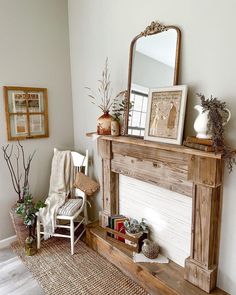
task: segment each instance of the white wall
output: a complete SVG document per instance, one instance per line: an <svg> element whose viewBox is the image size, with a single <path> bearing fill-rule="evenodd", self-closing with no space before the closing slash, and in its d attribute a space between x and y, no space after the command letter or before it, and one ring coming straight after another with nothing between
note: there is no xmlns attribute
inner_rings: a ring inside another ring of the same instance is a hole
<svg viewBox="0 0 236 295"><path fill-rule="evenodd" d="M0 43L0 146L7 144L5 117L3 99L2 86L7 85L44 87L48 88L49 116L49 127L50 137L45 139L38 139L22 141L27 152L37 151L32 164L32 169L30 179L32 193L36 198L45 197L48 189L52 151L54 146L61 148L73 148L73 129L72 112L70 70L69 50L67 0L0 0L0 34L1 38ZM10 207L16 202L17 198L10 181L10 176L3 158L2 152L0 151L0 240L4 239L14 234L9 215Z"/></svg>
<svg viewBox="0 0 236 295"><path fill-rule="evenodd" d="M173 1L150 0L146 1L140 0L119 1L111 0L69 0L69 15L70 35L71 57L75 144L82 149L88 147L96 156L95 143L85 136L86 132L96 130L96 119L100 114L99 110L89 103L84 87L89 86L96 89L98 80L105 61L105 56L109 57L112 71L111 76L114 87L114 93L127 88L127 77L129 45L133 37L139 33L153 20L159 20L166 24L171 24L179 26L182 32L182 40L180 78L180 83L186 84L190 87L188 102L186 126L186 133L191 135L193 122L196 116L193 106L197 101L194 96L194 92L202 92L208 96L212 94L225 99L233 114L232 119L227 128L227 136L231 145L236 146L235 130L236 126L236 97L235 78L236 60L235 56L236 50L235 30L236 24L235 12L236 8L236 1L232 0L224 1L185 0ZM236 294L236 274L235 270L236 260L236 232L235 227L236 221L235 206L236 208L235 185L236 168L232 174L225 173L225 179L220 257L218 285L232 294ZM99 161L94 157L95 176L99 174L100 168ZM96 210L101 207L101 200L98 196Z"/></svg>

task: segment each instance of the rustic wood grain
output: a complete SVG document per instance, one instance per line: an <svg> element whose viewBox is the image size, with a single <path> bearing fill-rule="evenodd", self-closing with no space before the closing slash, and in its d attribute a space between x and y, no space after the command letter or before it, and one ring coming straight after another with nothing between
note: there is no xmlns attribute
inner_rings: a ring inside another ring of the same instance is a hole
<svg viewBox="0 0 236 295"><path fill-rule="evenodd" d="M111 167L112 171L121 174L160 186L161 187L168 189L187 196L192 197L192 182L187 180L188 168L185 160L180 164L176 161L171 161L166 154L166 160L142 159L116 154L115 153L113 159L111 163Z"/></svg>
<svg viewBox="0 0 236 295"><path fill-rule="evenodd" d="M199 185L196 185L195 190L194 202L193 215L193 230L194 234L193 243L191 251L191 258L202 264L202 266L208 269L218 264L219 235L218 226L220 226L221 205L221 188L212 188Z"/></svg>
<svg viewBox="0 0 236 295"><path fill-rule="evenodd" d="M109 141L105 140L101 137L99 137L97 142L98 148L98 152L101 158L104 159L111 159L112 157L112 143Z"/></svg>
<svg viewBox="0 0 236 295"><path fill-rule="evenodd" d="M219 250L222 190L222 183L223 161L220 154L199 151L179 146L149 142L141 139L125 137L115 137L103 136L98 139L99 145L99 152L102 158L103 166L103 210L100 217L102 227L107 225L108 216L119 213L118 202L119 194L118 190L119 184L118 174L122 174L161 186L168 189L193 197L191 254L189 259L185 261L185 277L188 281L207 292L209 292L214 289L216 285Z"/></svg>
<svg viewBox="0 0 236 295"><path fill-rule="evenodd" d="M185 268L185 274L184 276L186 280L187 280L196 286L200 288L206 292L209 293L214 289L216 285L217 273L217 268L216 266L210 269L205 269L199 265L196 261L190 259L186 259Z"/></svg>
<svg viewBox="0 0 236 295"><path fill-rule="evenodd" d="M188 179L191 180L196 183L201 183L208 186L214 187L218 186L222 184L222 179L223 161L221 160L212 159L207 157L201 157L193 155L189 157L189 172Z"/></svg>
<svg viewBox="0 0 236 295"><path fill-rule="evenodd" d="M112 172L111 169L111 161L109 160L103 160L103 172L107 177L104 178L104 183L103 181L104 188L103 207L104 211L108 212L110 214L116 214L118 211L118 201L117 203L118 197L118 174Z"/></svg>
<svg viewBox="0 0 236 295"><path fill-rule="evenodd" d="M198 185L195 189L195 210L193 214L195 218L194 223L194 234L195 232L194 241L194 245L192 250L193 252L193 259L201 263L206 267L209 267L209 251L210 251L209 247L210 239L209 241L210 233L210 221L211 203L212 189L208 187Z"/></svg>
<svg viewBox="0 0 236 295"><path fill-rule="evenodd" d="M201 157L192 156L189 160L189 177L194 182L192 214L192 237L190 258L185 261L185 278L192 283L208 292L215 288L217 280L217 271L219 251L220 237L221 214L222 192L222 173L223 161Z"/></svg>
<svg viewBox="0 0 236 295"><path fill-rule="evenodd" d="M185 154L180 151L179 152L166 150L164 149L159 149L156 147L148 146L144 147L139 145L132 145L128 143L126 143L112 142L112 151L114 154L118 154L125 155L142 159L156 160L161 162L164 163L173 163L183 165L187 168L188 166L188 155Z"/></svg>
<svg viewBox="0 0 236 295"><path fill-rule="evenodd" d="M190 148L180 145L168 144L155 142L144 140L140 138L136 138L128 136L121 136L117 137L107 136L102 136L101 139L114 142L127 143L125 144L132 145L141 146L146 148L148 147L152 147L161 150L171 151L184 154L201 156L209 158L221 159L222 158L222 154L221 153L207 152L194 149Z"/></svg>
<svg viewBox="0 0 236 295"><path fill-rule="evenodd" d="M132 259L132 251L122 247L121 245L105 238L105 230L95 224L92 224L87 227L86 237L86 243L93 249L106 258L128 276L140 285L152 295L206 295L206 293L192 284L184 280L184 269L170 260L169 264L139 263L134 263ZM217 288L210 294L215 295L227 295L227 293Z"/></svg>
<svg viewBox="0 0 236 295"><path fill-rule="evenodd" d="M101 139L98 140L98 145L99 153L102 158L102 183L103 205L103 212L100 213L100 218L99 216L100 224L101 226L106 227L108 224L108 217L113 214L117 214L119 210L119 204L118 200L119 192L119 174L115 173L111 171L111 156L112 158L111 144L109 141L105 141Z"/></svg>

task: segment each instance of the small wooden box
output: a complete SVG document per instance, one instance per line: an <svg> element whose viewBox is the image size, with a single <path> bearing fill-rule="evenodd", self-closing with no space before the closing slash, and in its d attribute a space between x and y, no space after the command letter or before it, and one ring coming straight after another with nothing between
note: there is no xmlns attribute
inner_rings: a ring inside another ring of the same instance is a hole
<svg viewBox="0 0 236 295"><path fill-rule="evenodd" d="M117 243L118 243L128 249L138 253L141 251L142 244L143 240L148 238L148 234L149 233L145 232L139 238L135 238L126 234L119 232L108 227L105 228L106 234L106 239L114 241ZM126 244L125 242L120 241L117 239L112 237L111 234L112 234L134 243L135 245Z"/></svg>

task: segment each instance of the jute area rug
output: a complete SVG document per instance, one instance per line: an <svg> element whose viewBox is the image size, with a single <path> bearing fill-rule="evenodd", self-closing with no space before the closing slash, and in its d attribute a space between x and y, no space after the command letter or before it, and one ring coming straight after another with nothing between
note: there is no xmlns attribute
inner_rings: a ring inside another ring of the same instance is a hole
<svg viewBox="0 0 236 295"><path fill-rule="evenodd" d="M75 250L75 254L71 257L69 241L65 239L52 238L42 243L40 251L35 255L31 257L24 256L24 250L18 243L14 243L12 246L13 251L19 256L39 283L44 291L45 295L78 295L104 295L108 294L125 295L149 295L142 288L122 273L114 266L101 256L91 249L89 248L80 240L76 245Z"/></svg>

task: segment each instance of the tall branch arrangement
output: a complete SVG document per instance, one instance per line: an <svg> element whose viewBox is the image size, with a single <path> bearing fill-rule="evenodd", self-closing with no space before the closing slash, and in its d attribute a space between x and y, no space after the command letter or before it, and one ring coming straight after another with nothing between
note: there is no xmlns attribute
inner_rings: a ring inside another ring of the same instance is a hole
<svg viewBox="0 0 236 295"><path fill-rule="evenodd" d="M226 161L227 167L230 173L233 169L233 165L236 164L235 153L230 147L226 146L224 138L224 116L227 112L226 104L225 102L221 102L218 98L212 96L208 99L206 99L204 95L200 94L197 94L201 101L201 104L203 108L203 112L209 111L208 116L208 128L211 135L212 135L213 145L215 152L221 151L223 157Z"/></svg>
<svg viewBox="0 0 236 295"><path fill-rule="evenodd" d="M28 191L29 185L29 175L31 164L32 161L35 154L35 151L27 157L26 158L25 153L23 145L18 141L18 145L14 146L14 145L9 146L11 145L2 146L3 155L10 173L11 179L13 186L14 189L18 196L18 202L22 203L24 200L25 192ZM20 160L22 160L22 165L20 165ZM23 167L23 171L22 173L22 169Z"/></svg>

